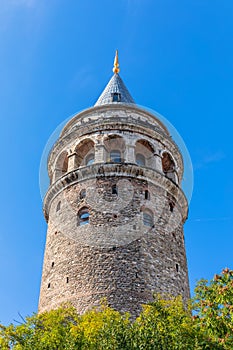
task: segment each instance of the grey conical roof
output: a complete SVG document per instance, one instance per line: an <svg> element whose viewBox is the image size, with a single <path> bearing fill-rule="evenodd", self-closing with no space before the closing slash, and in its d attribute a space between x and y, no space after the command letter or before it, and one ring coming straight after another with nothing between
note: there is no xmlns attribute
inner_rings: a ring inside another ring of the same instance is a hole
<svg viewBox="0 0 233 350"><path fill-rule="evenodd" d="M112 77L102 93L95 104L95 106L104 105L104 104L119 103L133 104L135 103L133 99L125 85L123 81L120 77L119 74L115 73ZM119 94L119 101L117 102L113 102L113 94L115 93Z"/></svg>

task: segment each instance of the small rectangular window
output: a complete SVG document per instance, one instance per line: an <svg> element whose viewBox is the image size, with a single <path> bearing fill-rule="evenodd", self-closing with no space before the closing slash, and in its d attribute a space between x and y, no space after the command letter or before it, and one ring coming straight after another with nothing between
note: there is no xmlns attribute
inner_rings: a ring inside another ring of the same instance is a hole
<svg viewBox="0 0 233 350"><path fill-rule="evenodd" d="M61 207L61 201L59 201L57 205L56 209L57 213L60 209Z"/></svg>
<svg viewBox="0 0 233 350"><path fill-rule="evenodd" d="M174 203L170 202L169 205L170 212L173 212L174 207Z"/></svg>
<svg viewBox="0 0 233 350"><path fill-rule="evenodd" d="M118 190L116 185L113 185L112 188L112 194L118 195L116 194L118 194Z"/></svg>
<svg viewBox="0 0 233 350"><path fill-rule="evenodd" d="M116 92L114 93L112 93L112 102L120 102L121 98L121 94Z"/></svg>
<svg viewBox="0 0 233 350"><path fill-rule="evenodd" d="M145 190L145 200L150 200L150 194L148 190Z"/></svg>

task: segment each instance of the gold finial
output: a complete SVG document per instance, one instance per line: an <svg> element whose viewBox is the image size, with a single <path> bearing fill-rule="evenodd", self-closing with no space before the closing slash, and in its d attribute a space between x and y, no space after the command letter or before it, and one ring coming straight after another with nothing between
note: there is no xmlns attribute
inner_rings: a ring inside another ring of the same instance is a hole
<svg viewBox="0 0 233 350"><path fill-rule="evenodd" d="M118 74L120 70L119 68L118 55L118 50L116 50L116 52L114 62L113 72L116 74Z"/></svg>

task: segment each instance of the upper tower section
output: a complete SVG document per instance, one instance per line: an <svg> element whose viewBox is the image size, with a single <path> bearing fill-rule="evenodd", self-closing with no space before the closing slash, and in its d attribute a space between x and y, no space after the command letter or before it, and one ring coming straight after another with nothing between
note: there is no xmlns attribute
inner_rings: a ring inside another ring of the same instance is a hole
<svg viewBox="0 0 233 350"><path fill-rule="evenodd" d="M116 51L116 55L115 57L113 70L114 74L107 85L95 104L95 106L97 106L114 103L120 103L133 104L135 103L133 99L125 85L122 79L120 78L119 73L120 69L119 68L118 55L118 51Z"/></svg>
<svg viewBox="0 0 233 350"><path fill-rule="evenodd" d="M112 164L126 166L125 170L137 173L142 167L145 178L161 177L160 182L169 180L169 184L173 187L181 189L181 183L183 175L183 161L181 153L166 127L161 121L157 115L137 106L119 75L118 53L116 53L113 70L114 74L107 85L94 106L77 114L66 124L48 156L48 171L50 179L50 187L44 202L45 217L48 218L52 198L65 186L69 186L70 182L77 181L76 177L84 176L87 172L92 171L94 176L99 170L99 166L104 167L104 172L110 171Z"/></svg>

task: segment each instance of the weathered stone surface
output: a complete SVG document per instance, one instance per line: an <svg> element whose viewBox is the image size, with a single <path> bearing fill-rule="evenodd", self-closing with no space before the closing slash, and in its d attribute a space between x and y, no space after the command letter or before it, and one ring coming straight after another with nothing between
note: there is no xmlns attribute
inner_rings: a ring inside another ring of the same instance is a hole
<svg viewBox="0 0 233 350"><path fill-rule="evenodd" d="M187 216L187 201L180 187L183 171L182 156L163 125L149 113L133 107L121 105L116 107L102 106L85 111L71 120L65 127L59 139L51 151L48 162L51 184L44 201L44 210L48 226L39 307L40 312L59 306L62 302L69 301L82 313L91 307L98 304L102 298L106 297L110 305L120 311L129 311L135 316L140 312L141 304L151 300L154 292L164 293L181 294L186 301L189 296L188 275L183 233L183 225ZM84 224L80 216L84 209L89 211L89 222ZM161 157L164 151L169 155L170 163L166 161L164 170ZM137 154L143 164L136 164ZM168 168L171 162L174 168Z"/></svg>

